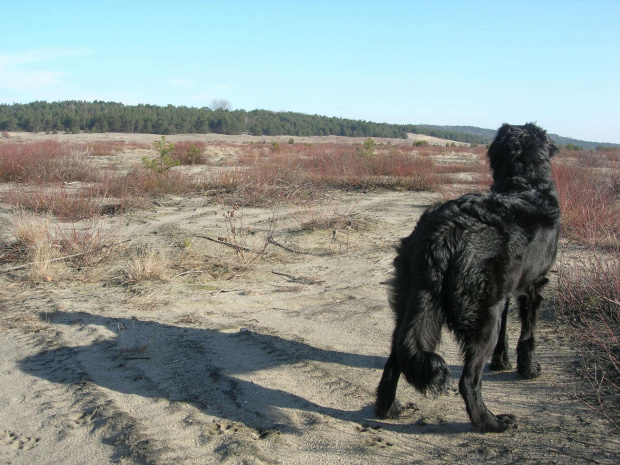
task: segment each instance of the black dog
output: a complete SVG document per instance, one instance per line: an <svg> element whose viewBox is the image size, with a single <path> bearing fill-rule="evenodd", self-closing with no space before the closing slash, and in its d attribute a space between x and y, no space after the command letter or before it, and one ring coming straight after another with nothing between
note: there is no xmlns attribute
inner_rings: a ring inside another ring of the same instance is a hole
<svg viewBox="0 0 620 465"><path fill-rule="evenodd" d="M489 194L470 194L429 209L423 214L411 235L401 241L394 264L395 272L391 285L390 305L396 316L391 352L377 390L376 411L379 417L394 417L401 411L394 397L401 372L419 392L437 394L445 389L448 368L444 359L435 353L444 323L456 334L464 357L464 366L459 388L472 424L483 432L500 432L516 425L515 416L508 414L496 416L487 409L481 397L481 383L484 364L492 355L491 370L511 369L507 353L506 322L509 298L518 297L522 327L517 349L517 370L523 378L534 378L540 374L540 365L532 360L535 326L542 302L541 290L548 281L545 276L555 260L559 230L559 206L555 186L551 178L550 158L559 151L544 130L531 123L523 126L502 125L488 151L494 182Z"/></svg>

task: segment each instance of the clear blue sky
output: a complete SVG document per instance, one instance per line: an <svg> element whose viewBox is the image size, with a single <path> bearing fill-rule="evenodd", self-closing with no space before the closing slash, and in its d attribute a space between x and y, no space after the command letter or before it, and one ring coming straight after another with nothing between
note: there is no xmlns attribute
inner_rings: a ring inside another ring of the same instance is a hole
<svg viewBox="0 0 620 465"><path fill-rule="evenodd" d="M267 1L43 1L0 0L0 103L78 99L207 107L215 99L227 99L233 108L281 110L393 123L462 124L496 129L503 121L518 124L534 120L553 133L592 141L620 143L620 0L458 1L364 1Z"/></svg>

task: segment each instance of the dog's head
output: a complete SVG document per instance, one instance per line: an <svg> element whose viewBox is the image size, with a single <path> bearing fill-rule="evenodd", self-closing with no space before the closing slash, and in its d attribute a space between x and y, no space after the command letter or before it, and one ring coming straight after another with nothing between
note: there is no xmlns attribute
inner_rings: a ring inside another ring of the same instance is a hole
<svg viewBox="0 0 620 465"><path fill-rule="evenodd" d="M528 123L522 126L505 124L499 129L496 137L489 147L488 154L494 179L497 182L505 179L519 177L531 181L542 181L549 180L551 175L550 160L559 150L557 146L550 139L545 130L532 123Z"/></svg>

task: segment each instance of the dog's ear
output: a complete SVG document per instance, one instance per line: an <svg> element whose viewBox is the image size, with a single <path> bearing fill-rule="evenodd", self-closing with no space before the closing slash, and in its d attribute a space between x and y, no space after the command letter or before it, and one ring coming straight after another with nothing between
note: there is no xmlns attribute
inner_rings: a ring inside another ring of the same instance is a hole
<svg viewBox="0 0 620 465"><path fill-rule="evenodd" d="M548 148L549 156L550 158L560 152L560 150L556 144L549 139L549 150Z"/></svg>
<svg viewBox="0 0 620 465"><path fill-rule="evenodd" d="M559 153L559 149L555 143L551 139L547 131L541 128L534 123L526 123L523 127L526 129L540 141L541 146L547 149L548 156L550 158Z"/></svg>

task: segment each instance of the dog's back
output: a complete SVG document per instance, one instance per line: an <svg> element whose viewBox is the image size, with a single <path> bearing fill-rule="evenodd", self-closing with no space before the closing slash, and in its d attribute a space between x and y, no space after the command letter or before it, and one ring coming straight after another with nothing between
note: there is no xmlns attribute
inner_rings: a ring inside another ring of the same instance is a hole
<svg viewBox="0 0 620 465"><path fill-rule="evenodd" d="M394 264L395 276L391 283L391 306L398 319L404 317L405 312L426 311L428 306L414 307L407 305L412 292L424 291L432 310L442 312L450 328L455 331L468 329L464 317L472 305L480 306L480 299L490 302L522 293L537 279L548 272L555 260L559 230L559 209L554 189L544 192L529 189L521 192L477 194L470 194L428 209L422 216L411 235L401 241Z"/></svg>

